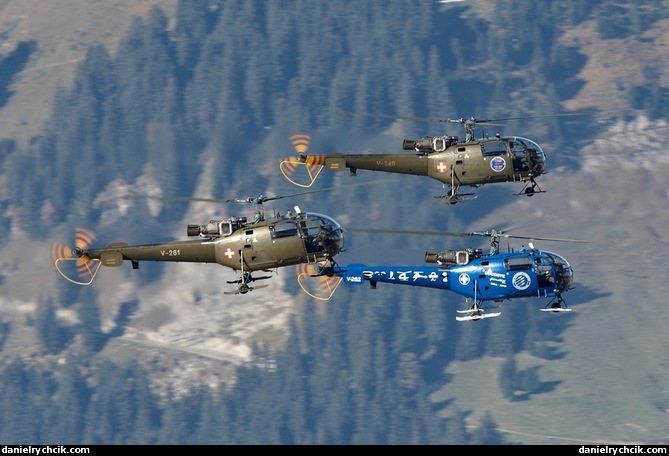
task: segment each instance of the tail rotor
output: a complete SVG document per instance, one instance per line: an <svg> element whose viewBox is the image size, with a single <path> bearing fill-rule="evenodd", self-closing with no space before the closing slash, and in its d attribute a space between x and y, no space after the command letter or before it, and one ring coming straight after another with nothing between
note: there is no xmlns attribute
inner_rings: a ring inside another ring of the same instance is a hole
<svg viewBox="0 0 669 456"><path fill-rule="evenodd" d="M75 234L75 245L74 249L58 243L53 243L51 249L52 258L57 271L67 280L78 285L90 285L95 277L101 265L99 259L93 259L85 252L95 241L97 237L93 231L85 227L77 227ZM71 272L66 269L67 262L75 262L78 279L74 279L70 276Z"/></svg>
<svg viewBox="0 0 669 456"><path fill-rule="evenodd" d="M343 279L331 273L332 267L325 262L324 262L297 265L296 269L297 279L298 283L304 292L311 297L318 300L325 301L331 299Z"/></svg>
<svg viewBox="0 0 669 456"><path fill-rule="evenodd" d="M297 152L299 156L285 158L280 161L279 168L286 179L293 184L300 187L307 188L311 187L324 167L325 163L325 157L305 154L310 144L311 136L307 133L297 133L290 136L291 143ZM304 171L298 179L294 177L302 165ZM310 183L306 184L299 182L305 180Z"/></svg>

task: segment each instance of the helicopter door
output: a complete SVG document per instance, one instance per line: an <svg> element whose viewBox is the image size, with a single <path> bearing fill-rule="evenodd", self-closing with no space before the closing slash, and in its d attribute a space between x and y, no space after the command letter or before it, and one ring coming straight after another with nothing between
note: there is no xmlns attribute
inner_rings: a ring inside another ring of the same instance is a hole
<svg viewBox="0 0 669 456"><path fill-rule="evenodd" d="M555 288L555 280L552 273L552 265L546 263L541 261L541 258L536 258L536 267L535 272L537 276L538 286L541 288Z"/></svg>
<svg viewBox="0 0 669 456"><path fill-rule="evenodd" d="M438 160L435 165L437 173L437 178L443 182L449 183L454 183L462 185L467 185L468 173L471 169L472 151L473 153L475 149L471 147L461 146L455 150L452 157L448 158L444 161Z"/></svg>
<svg viewBox="0 0 669 456"><path fill-rule="evenodd" d="M325 247L322 242L319 242L319 235L320 231L317 225L313 224L314 223L301 222L300 227L304 241L305 247L307 254L321 253L325 251Z"/></svg>
<svg viewBox="0 0 669 456"><path fill-rule="evenodd" d="M279 261L284 261L295 262L296 260L305 256L304 243L299 234L298 228L295 222L286 220L287 221L280 221L270 227L271 232L273 256Z"/></svg>
<svg viewBox="0 0 669 456"><path fill-rule="evenodd" d="M265 251L265 244L257 232L253 229L244 230L242 237L243 243L243 250L242 252L245 262L253 265L267 261L267 255Z"/></svg>
<svg viewBox="0 0 669 456"><path fill-rule="evenodd" d="M507 143L501 140L493 140L491 141L486 141L481 143L481 149L483 161L483 175L487 176L489 180L495 181L506 180L506 176L512 174L513 170L511 164L511 160L509 160L507 150Z"/></svg>

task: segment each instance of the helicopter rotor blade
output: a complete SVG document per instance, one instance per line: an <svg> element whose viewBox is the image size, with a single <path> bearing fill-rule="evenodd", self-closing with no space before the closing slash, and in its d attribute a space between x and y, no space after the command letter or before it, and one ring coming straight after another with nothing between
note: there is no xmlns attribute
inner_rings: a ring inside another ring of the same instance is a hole
<svg viewBox="0 0 669 456"><path fill-rule="evenodd" d="M442 236L470 236L475 234L469 233L446 232L436 231L406 230L377 229L368 228L346 228L346 232L361 232L368 233L391 234L421 235Z"/></svg>
<svg viewBox="0 0 669 456"><path fill-rule="evenodd" d="M450 119L436 120L439 122L462 123L467 123L484 124L495 125L490 122L502 122L514 120L526 120L540 118L549 118L558 117L575 116L581 114L571 113L564 114L535 115L531 116L522 116L501 118L491 119L480 119L472 117L468 118Z"/></svg>
<svg viewBox="0 0 669 456"><path fill-rule="evenodd" d="M431 231L409 230L372 229L364 228L346 228L346 232L358 232L375 233L394 234L417 235L440 236L482 236L489 237L523 239L527 240L546 241L581 243L588 243L592 241L586 240L555 238L547 237L529 236L511 235L506 233L507 229L498 231L494 230L467 232L449 232Z"/></svg>
<svg viewBox="0 0 669 456"><path fill-rule="evenodd" d="M82 258L82 252L90 247L94 243L97 238L97 236L94 231L86 227L80 226L75 229L75 236L74 249L59 243L52 243L52 256L54 260L66 258Z"/></svg>
<svg viewBox="0 0 669 456"><path fill-rule="evenodd" d="M443 123L461 123L463 124L470 123L502 126L499 124L495 124L491 122L500 122L514 120L526 120L540 118L542 118L576 116L582 115L577 113L552 114L544 115L522 116L491 119L478 119L473 117L469 118L448 119L421 117L405 116L393 115L347 112L343 111L338 114L353 116L380 118L403 120L409 120L422 122Z"/></svg>
<svg viewBox="0 0 669 456"><path fill-rule="evenodd" d="M342 278L334 275L327 275L323 269L328 267L326 262L320 262L316 264L301 264L296 266L296 271L298 284L306 294L315 299L322 301L327 301L332 297L343 280Z"/></svg>
<svg viewBox="0 0 669 456"><path fill-rule="evenodd" d="M85 249L89 247L94 243L98 236L90 229L82 226L76 227L75 238L75 246L80 249Z"/></svg>
<svg viewBox="0 0 669 456"><path fill-rule="evenodd" d="M484 236L492 238L494 237L499 238L508 238L529 240L563 242L582 243L589 243L589 240L571 239L547 237L529 236L507 234L511 231L539 223L541 221L536 221L533 223L518 224L501 230L488 230L480 232L473 232L470 234L475 235Z"/></svg>
<svg viewBox="0 0 669 456"><path fill-rule="evenodd" d="M124 196L127 199L151 199L167 201L192 201L218 203L244 203L262 205L264 202L294 197L308 194L324 192L340 189L346 189L356 187L395 181L397 179L384 179L376 181L348 184L344 186L331 187L300 192L284 195L275 195L273 196L261 195L254 197L251 196L225 199L202 197L161 196L148 195L144 194L135 194Z"/></svg>
<svg viewBox="0 0 669 456"><path fill-rule="evenodd" d="M500 237L511 238L528 240L543 241L559 242L580 243L590 243L590 240L571 239L559 238L544 237L530 236L523 236L503 234Z"/></svg>
<svg viewBox="0 0 669 456"><path fill-rule="evenodd" d="M311 135L307 133L295 133L289 137L290 140L293 146L298 153L299 154L303 154L307 151L311 141Z"/></svg>
<svg viewBox="0 0 669 456"><path fill-rule="evenodd" d="M256 197L235 198L226 200L212 200L215 202L230 202L245 203L262 204L268 201L276 200L298 196L303 195L328 191L334 190L341 187L330 187L328 188L311 190L284 195L267 196L263 195ZM361 184L355 184L353 186L363 185Z"/></svg>
<svg viewBox="0 0 669 456"><path fill-rule="evenodd" d="M407 120L427 122L444 122L444 119L433 118L417 117L409 116L389 115L383 114L361 113L348 112L344 111L340 111L338 114L350 116L360 117L381 118L400 120Z"/></svg>
<svg viewBox="0 0 669 456"><path fill-rule="evenodd" d="M76 265L77 273L80 278L88 278L92 279L97 271L97 267L94 260L83 252L91 246L97 238L97 235L90 229L82 226L78 226L75 232L75 245L73 249L62 244L58 243L52 243L51 250L52 258L57 269L67 280L74 281L65 274L61 268L61 262L67 260L74 260Z"/></svg>

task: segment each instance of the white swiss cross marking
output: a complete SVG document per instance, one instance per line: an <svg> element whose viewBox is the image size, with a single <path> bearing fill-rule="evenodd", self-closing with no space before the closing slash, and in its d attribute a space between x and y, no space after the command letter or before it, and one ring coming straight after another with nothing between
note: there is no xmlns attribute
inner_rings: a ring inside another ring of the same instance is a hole
<svg viewBox="0 0 669 456"><path fill-rule="evenodd" d="M443 173L447 171L448 167L446 163L444 162L439 162L436 168L441 173Z"/></svg>
<svg viewBox="0 0 669 456"><path fill-rule="evenodd" d="M227 248L225 252L224 253L225 256L229 258L227 259L231 259L234 257L235 253L231 248Z"/></svg>

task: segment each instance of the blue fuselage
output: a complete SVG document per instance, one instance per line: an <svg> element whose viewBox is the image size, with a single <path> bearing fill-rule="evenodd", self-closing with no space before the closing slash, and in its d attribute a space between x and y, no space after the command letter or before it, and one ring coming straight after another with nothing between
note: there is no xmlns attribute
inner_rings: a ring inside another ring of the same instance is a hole
<svg viewBox="0 0 669 456"><path fill-rule="evenodd" d="M535 249L525 249L515 252L483 256L464 265L455 265L448 268L439 265L401 266L369 266L362 264L351 264L341 268L340 274L345 284L358 285L368 281L373 287L380 282L450 290L466 297L481 300L500 300L523 297L552 297L570 288L573 280L573 272L567 261L557 254Z"/></svg>

